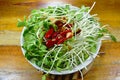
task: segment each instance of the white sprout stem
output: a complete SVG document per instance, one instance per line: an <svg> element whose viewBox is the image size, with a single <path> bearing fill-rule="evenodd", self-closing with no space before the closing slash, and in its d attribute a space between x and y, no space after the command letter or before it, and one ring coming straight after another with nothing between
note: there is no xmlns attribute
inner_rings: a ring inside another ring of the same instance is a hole
<svg viewBox="0 0 120 80"><path fill-rule="evenodd" d="M62 48L61 46L55 56L55 58L53 62L51 67L48 72L49 73L52 69L56 60L59 53Z"/></svg>
<svg viewBox="0 0 120 80"><path fill-rule="evenodd" d="M91 52L88 52L84 47L84 49L89 56L91 56L92 60L93 59L94 59L92 55L89 53Z"/></svg>
<svg viewBox="0 0 120 80"><path fill-rule="evenodd" d="M86 14L86 16L85 14L82 18L86 17L91 11L95 5L97 3L95 2L94 2L90 9Z"/></svg>
<svg viewBox="0 0 120 80"><path fill-rule="evenodd" d="M50 15L49 18L52 17L61 17L59 18L64 17L67 15L60 16L54 15Z"/></svg>
<svg viewBox="0 0 120 80"><path fill-rule="evenodd" d="M84 53L80 53L84 50L81 50L83 48L81 48L79 52L77 54L73 49L72 51L74 52L68 53L72 56L72 58L68 58L71 59L72 59L72 63L70 64L72 64L74 60L73 59L73 54L74 53L75 53L74 59L76 57L78 57L79 61L83 64L83 62L81 58L80 59L79 55ZM85 69L87 69L86 66ZM75 47L75 49L76 49L76 48Z"/></svg>
<svg viewBox="0 0 120 80"><path fill-rule="evenodd" d="M28 20L32 15L39 14L46 14L46 12L43 12L39 11L34 13L33 13L28 16Z"/></svg>
<svg viewBox="0 0 120 80"><path fill-rule="evenodd" d="M63 10L61 11L65 13L68 13L64 11L63 8L58 8L62 10L59 11Z"/></svg>
<svg viewBox="0 0 120 80"><path fill-rule="evenodd" d="M82 29L81 35L85 37L90 36L92 35L90 34L95 35L99 33L96 33L96 31L97 25L94 25L90 24L92 25ZM98 28L99 28L99 27L98 26ZM90 28L91 28L91 29L90 30ZM84 33L85 32L87 33Z"/></svg>
<svg viewBox="0 0 120 80"><path fill-rule="evenodd" d="M69 20L65 23L67 24L62 25L65 26L77 15L78 13L79 15L79 11L78 10L75 14L75 15L68 19Z"/></svg>
<svg viewBox="0 0 120 80"><path fill-rule="evenodd" d="M77 27L76 23L74 27L75 35L75 41L76 39L76 25Z"/></svg>
<svg viewBox="0 0 120 80"><path fill-rule="evenodd" d="M73 59L73 55L71 54L72 59L71 63L71 67L72 65L74 60Z"/></svg>
<svg viewBox="0 0 120 80"><path fill-rule="evenodd" d="M41 68L42 68L45 60L49 53L53 51L57 46L56 44L50 51L48 51L43 59L41 66Z"/></svg>
<svg viewBox="0 0 120 80"><path fill-rule="evenodd" d="M52 14L53 15L54 15L56 10L57 10L58 7L56 6Z"/></svg>
<svg viewBox="0 0 120 80"><path fill-rule="evenodd" d="M37 38L39 38L39 35L38 37L39 33L39 32L42 27L39 27L39 28L36 33Z"/></svg>
<svg viewBox="0 0 120 80"><path fill-rule="evenodd" d="M84 80L82 71L80 69L79 71L81 75L81 79Z"/></svg>
<svg viewBox="0 0 120 80"><path fill-rule="evenodd" d="M81 55L82 57L83 62L85 60L84 57L84 53L82 53Z"/></svg>
<svg viewBox="0 0 120 80"><path fill-rule="evenodd" d="M45 37L44 36L43 38L46 43L47 41Z"/></svg>
<svg viewBox="0 0 120 80"><path fill-rule="evenodd" d="M104 28L110 25L107 24L105 25L104 25L100 28Z"/></svg>
<svg viewBox="0 0 120 80"><path fill-rule="evenodd" d="M68 52L66 52L63 56L63 57L67 55L74 54L71 52L77 48L76 46L75 48L74 48ZM77 44L80 45L82 44Z"/></svg>
<svg viewBox="0 0 120 80"><path fill-rule="evenodd" d="M74 48L74 49L70 51L70 54L73 54L73 50L74 51L79 47ZM82 47L80 47L79 50L82 51ZM80 53L79 51L78 55Z"/></svg>
<svg viewBox="0 0 120 80"><path fill-rule="evenodd" d="M79 56L75 51L73 51L78 58L81 63L83 64L83 62L81 58Z"/></svg>
<svg viewBox="0 0 120 80"><path fill-rule="evenodd" d="M96 28L94 27L89 31L88 35L89 35L94 32Z"/></svg>
<svg viewBox="0 0 120 80"><path fill-rule="evenodd" d="M81 79L84 80L82 71L78 68L77 68L81 75ZM77 64L73 63L73 65L77 67Z"/></svg>
<svg viewBox="0 0 120 80"><path fill-rule="evenodd" d="M79 55L84 53L81 52L84 50L81 50L77 53L75 52L76 55L73 57L78 57L80 62L83 64L83 62L81 58L80 59ZM87 69L86 66L85 69Z"/></svg>
<svg viewBox="0 0 120 80"><path fill-rule="evenodd" d="M92 15L82 19L82 21L79 21L78 25L80 25L84 26L87 22L88 19L93 17L96 16L97 16L97 14L93 14L95 15Z"/></svg>

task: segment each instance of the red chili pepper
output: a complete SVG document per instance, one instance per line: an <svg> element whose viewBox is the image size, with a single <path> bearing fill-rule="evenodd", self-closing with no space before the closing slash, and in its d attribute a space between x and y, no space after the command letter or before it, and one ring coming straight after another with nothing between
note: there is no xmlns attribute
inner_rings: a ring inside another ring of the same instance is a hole
<svg viewBox="0 0 120 80"><path fill-rule="evenodd" d="M73 33L72 32L68 32L66 35L66 37L67 39L72 37L73 35Z"/></svg>
<svg viewBox="0 0 120 80"><path fill-rule="evenodd" d="M63 38L59 33L54 39L58 40L57 41L62 38Z"/></svg>
<svg viewBox="0 0 120 80"><path fill-rule="evenodd" d="M70 28L74 25L70 23L65 26L69 28Z"/></svg>
<svg viewBox="0 0 120 80"><path fill-rule="evenodd" d="M46 44L47 48L50 48L54 46L54 44L58 44L57 45L61 44L66 40L69 38L71 38L73 35L72 30L70 28L74 25L72 24L67 24L66 27L63 27L64 23L60 20L58 20L54 23L58 26L58 28L57 32L55 32L52 26L45 34L45 38L47 39ZM67 28L67 29L66 30L66 28Z"/></svg>
<svg viewBox="0 0 120 80"><path fill-rule="evenodd" d="M58 27L59 28L63 26L64 25L62 21L61 20L57 20L55 23Z"/></svg>
<svg viewBox="0 0 120 80"><path fill-rule="evenodd" d="M54 38L53 37L52 42L53 40L56 45L57 43L60 39L63 39L63 36L62 36L59 34Z"/></svg>
<svg viewBox="0 0 120 80"><path fill-rule="evenodd" d="M59 33L58 32L54 32L52 35L52 38L55 38Z"/></svg>
<svg viewBox="0 0 120 80"><path fill-rule="evenodd" d="M51 40L55 43L53 44L57 44L58 40L58 38L55 38Z"/></svg>
<svg viewBox="0 0 120 80"><path fill-rule="evenodd" d="M53 47L55 43L53 43L55 42L51 40L47 40L46 45L48 48Z"/></svg>
<svg viewBox="0 0 120 80"><path fill-rule="evenodd" d="M67 39L65 38L60 39L57 43L58 45L62 43Z"/></svg>
<svg viewBox="0 0 120 80"><path fill-rule="evenodd" d="M69 32L73 32L70 30L66 30L60 33L63 37L66 37L66 34Z"/></svg>
<svg viewBox="0 0 120 80"><path fill-rule="evenodd" d="M50 38L52 35L54 31L54 30L55 29L51 28L46 32L45 37L46 38Z"/></svg>

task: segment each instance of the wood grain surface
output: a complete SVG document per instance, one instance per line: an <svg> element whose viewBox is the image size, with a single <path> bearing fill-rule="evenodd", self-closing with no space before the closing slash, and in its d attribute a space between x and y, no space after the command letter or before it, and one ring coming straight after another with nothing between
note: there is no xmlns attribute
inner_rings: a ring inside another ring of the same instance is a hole
<svg viewBox="0 0 120 80"><path fill-rule="evenodd" d="M30 65L24 57L19 46L0 46L0 80L41 80L42 72L38 71L31 65ZM95 60L92 67L88 73L84 76L84 80L120 80L120 43L118 43L104 42L101 48L100 52L105 52L100 54L99 55ZM79 71L78 73L77 71L76 73L68 75L61 76L49 75L47 80L81 80Z"/></svg>
<svg viewBox="0 0 120 80"><path fill-rule="evenodd" d="M41 76L43 75L43 72L37 70L31 65L30 65L24 57L22 53L19 45L20 45L19 41L22 28L18 28L16 25L17 23L17 19L23 19L24 16L28 16L33 9L38 9L42 7L47 7L45 6L52 5L63 4L63 3L67 4L71 4L74 6L80 7L81 5L90 6L94 3L92 2L96 2L96 4L93 9L90 13L93 14L98 14L99 19L100 17L100 22L103 24L108 24L110 25L108 28L113 35L115 35L118 41L116 43L108 41L104 41L100 50L101 54L98 55L94 62L92 67L88 73L84 76L84 80L120 80L120 0L0 0L0 80L41 80ZM60 76L54 75L49 75L47 78L47 80L81 80L79 71L78 73L77 71L76 73L67 75Z"/></svg>
<svg viewBox="0 0 120 80"><path fill-rule="evenodd" d="M118 41L120 41L120 35L119 37L120 31L120 10L119 6L120 4L120 0L103 0L105 1L99 0L56 0L58 1L54 0L0 0L0 41L0 45L11 45L11 44L15 45L19 45L20 31L21 33L22 28L19 28L16 26L18 18L23 20L24 15L25 16L28 16L33 9L38 9L42 7L47 7L45 6L51 5L64 4L62 3L68 4L72 4L74 6L80 7L81 5L90 6L96 1L96 4L91 12L91 14L98 14L98 18L99 17L102 24L106 24L111 25L108 28L111 32L112 33L117 37ZM15 37L12 36L15 35ZM9 34L9 38L8 36Z"/></svg>

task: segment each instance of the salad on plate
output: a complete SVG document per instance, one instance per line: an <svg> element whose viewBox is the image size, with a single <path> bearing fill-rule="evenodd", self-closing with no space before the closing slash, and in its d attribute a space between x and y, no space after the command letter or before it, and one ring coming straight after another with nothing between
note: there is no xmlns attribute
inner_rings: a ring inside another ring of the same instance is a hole
<svg viewBox="0 0 120 80"><path fill-rule="evenodd" d="M90 8L88 7L82 6L79 8L75 7L71 5L65 4L66 5L53 6L49 6L46 8L41 8L37 10L32 10L31 14L30 14L27 19L26 16L23 21L19 20L18 21L18 27L24 26L21 37L21 44L23 52L27 60L32 64L34 64L34 66L47 73L50 73L55 71L59 73L63 72L67 70L70 71L79 65L84 65L84 63L89 57L94 58L96 57L94 55L98 53L99 45L98 43L100 43L102 37L107 36L105 35L110 36L113 41L116 41L115 37L112 35L110 33L105 27L107 25L101 25L97 17L96 18L96 14L91 15L90 12L92 9L94 5ZM83 68L86 67L85 65ZM78 68L77 72L79 70Z"/></svg>

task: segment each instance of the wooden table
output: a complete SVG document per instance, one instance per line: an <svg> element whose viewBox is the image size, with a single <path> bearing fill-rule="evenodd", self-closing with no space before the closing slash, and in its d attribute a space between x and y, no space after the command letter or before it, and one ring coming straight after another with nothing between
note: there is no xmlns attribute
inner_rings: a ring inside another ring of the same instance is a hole
<svg viewBox="0 0 120 80"><path fill-rule="evenodd" d="M55 5L59 3L68 3L78 7L82 5L83 4L90 7L95 0L57 0L57 2L54 0L0 0L0 80L41 80L42 72L37 70L27 62L22 54L19 44L20 33L21 33L22 28L18 28L16 27L17 21L18 18L23 19L23 16L26 15L28 16L29 15L31 10L33 9L37 9L41 7L44 7L50 5ZM96 4L94 8L91 13L91 14L95 13L93 14L97 13L100 18L100 21L104 24L108 24L111 26L107 28L115 35L118 40L116 43L108 41L104 41L100 50L100 52L104 52L104 54L101 54L96 58L94 63L92 67L88 73L84 76L84 80L120 80L120 36L120 0L96 0ZM76 80L80 80L82 79L78 76L80 75L77 71L76 73L68 75L60 76L54 76L52 75L48 76L48 80L58 80L72 80L72 79Z"/></svg>

